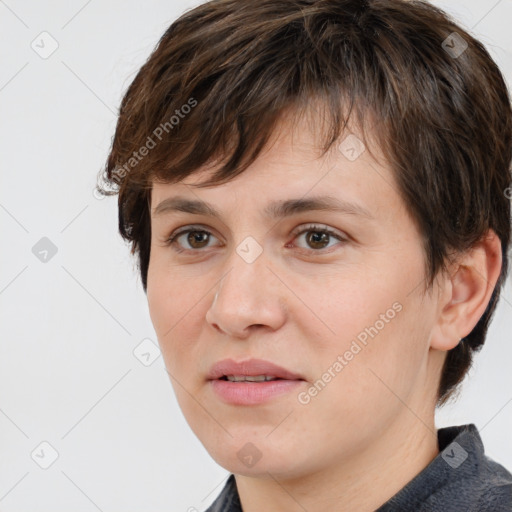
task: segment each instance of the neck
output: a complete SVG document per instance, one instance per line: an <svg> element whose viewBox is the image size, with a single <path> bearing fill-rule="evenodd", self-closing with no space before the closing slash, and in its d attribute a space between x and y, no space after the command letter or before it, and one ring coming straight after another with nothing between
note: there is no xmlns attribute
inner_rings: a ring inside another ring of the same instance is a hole
<svg viewBox="0 0 512 512"><path fill-rule="evenodd" d="M254 512L262 510L286 510L290 512L347 512L357 510L361 512L373 512L387 501L427 466L439 453L433 413L425 422L424 414L421 421L409 409L404 407L402 417L397 417L389 427L360 453L348 459L339 459L336 466L325 468L318 472L290 480L282 480L276 475L270 475L266 480L240 475L234 475L244 512Z"/></svg>

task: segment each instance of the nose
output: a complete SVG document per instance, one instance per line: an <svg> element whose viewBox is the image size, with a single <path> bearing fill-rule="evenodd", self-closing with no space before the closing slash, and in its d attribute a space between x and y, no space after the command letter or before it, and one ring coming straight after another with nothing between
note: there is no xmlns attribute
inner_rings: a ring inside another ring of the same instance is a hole
<svg viewBox="0 0 512 512"><path fill-rule="evenodd" d="M215 329L233 338L245 339L257 328L279 329L286 320L286 288L276 276L275 272L268 265L268 259L264 257L264 252L252 263L246 262L234 251L228 263L229 270L224 276L218 286L211 305L206 314L206 321Z"/></svg>

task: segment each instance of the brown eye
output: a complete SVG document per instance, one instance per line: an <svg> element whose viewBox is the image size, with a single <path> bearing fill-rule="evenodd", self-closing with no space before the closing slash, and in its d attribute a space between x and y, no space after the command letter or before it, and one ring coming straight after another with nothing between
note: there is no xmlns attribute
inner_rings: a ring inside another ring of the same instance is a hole
<svg viewBox="0 0 512 512"><path fill-rule="evenodd" d="M176 233L171 234L165 241L166 245L171 246L178 252L187 251L193 251L198 252L208 246L208 243L212 234L207 230L189 227L189 229L185 229Z"/></svg>
<svg viewBox="0 0 512 512"><path fill-rule="evenodd" d="M189 243L192 248L196 249L203 248L208 241L209 233L205 231L189 231L187 238L187 243Z"/></svg>
<svg viewBox="0 0 512 512"><path fill-rule="evenodd" d="M307 247L298 247L312 252L319 252L323 249L328 248L330 240L334 239L343 244L349 240L340 234L328 228L315 225L310 225L296 234L296 239L305 234L304 240L305 240Z"/></svg>
<svg viewBox="0 0 512 512"><path fill-rule="evenodd" d="M208 247L212 233L207 230L190 227L171 235L165 241L166 245L173 246L173 249L178 252L184 252L197 253ZM337 241L342 244L348 242L348 239L340 234L328 228L315 225L310 225L294 235L296 239L305 234L305 240L307 247L298 247L312 253L320 252L324 249L329 248L330 241Z"/></svg>
<svg viewBox="0 0 512 512"><path fill-rule="evenodd" d="M329 241L330 235L325 232L319 231L307 231L308 235L306 237L307 242L312 248L317 249L321 249L325 248Z"/></svg>

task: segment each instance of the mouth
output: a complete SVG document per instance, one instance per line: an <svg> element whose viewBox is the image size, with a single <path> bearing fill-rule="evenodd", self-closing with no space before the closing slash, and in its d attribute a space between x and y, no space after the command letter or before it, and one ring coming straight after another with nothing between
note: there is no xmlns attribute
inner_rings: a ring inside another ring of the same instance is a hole
<svg viewBox="0 0 512 512"><path fill-rule="evenodd" d="M236 363L233 359L225 359L213 365L208 375L208 381L216 396L226 403L233 405L255 405L265 403L278 396L289 393L303 383L305 379L300 375L268 361L257 359L252 359Z"/></svg>
<svg viewBox="0 0 512 512"><path fill-rule="evenodd" d="M218 379L233 382L263 382L281 380L288 380L284 379L278 377L265 375L252 376L248 375L224 375Z"/></svg>
<svg viewBox="0 0 512 512"><path fill-rule="evenodd" d="M208 380L215 380L220 379L234 381L244 381L261 382L269 380L305 380L301 375L269 361L261 359L251 359L238 362L231 359L224 359L216 363L211 367L207 377Z"/></svg>

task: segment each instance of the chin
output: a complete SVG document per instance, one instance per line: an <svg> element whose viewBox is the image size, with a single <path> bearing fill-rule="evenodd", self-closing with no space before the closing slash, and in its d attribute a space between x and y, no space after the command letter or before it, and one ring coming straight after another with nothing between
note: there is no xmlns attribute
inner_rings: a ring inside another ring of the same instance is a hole
<svg viewBox="0 0 512 512"><path fill-rule="evenodd" d="M257 438L252 441L248 440L241 442L234 440L213 446L204 445L211 457L221 466L232 473L249 477L268 479L275 478L279 480L291 479L303 476L304 471L308 464L304 457L305 453L298 459L295 448L281 445L280 449L272 445L264 438Z"/></svg>

